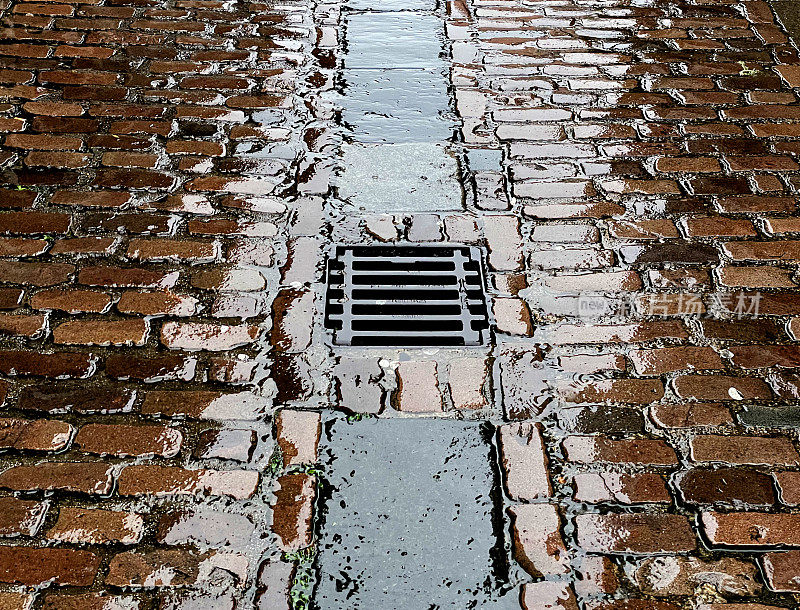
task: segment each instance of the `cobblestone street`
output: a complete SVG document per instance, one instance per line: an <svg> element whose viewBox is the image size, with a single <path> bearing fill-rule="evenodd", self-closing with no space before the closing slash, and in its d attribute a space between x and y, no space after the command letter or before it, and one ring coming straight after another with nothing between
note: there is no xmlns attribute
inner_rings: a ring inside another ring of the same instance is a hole
<svg viewBox="0 0 800 610"><path fill-rule="evenodd" d="M795 0L305 0L0 0L0 567L0 610L784 610L800 608L800 4Z"/></svg>

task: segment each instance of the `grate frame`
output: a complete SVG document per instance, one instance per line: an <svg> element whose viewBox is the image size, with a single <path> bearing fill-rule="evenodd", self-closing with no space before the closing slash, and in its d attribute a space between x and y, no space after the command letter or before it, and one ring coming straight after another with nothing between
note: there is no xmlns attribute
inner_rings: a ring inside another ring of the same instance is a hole
<svg viewBox="0 0 800 610"><path fill-rule="evenodd" d="M480 346L487 342L490 324L482 251L479 247L460 244L421 245L401 243L388 245L336 245L327 260L324 325L333 332L333 344L338 346L419 348Z"/></svg>

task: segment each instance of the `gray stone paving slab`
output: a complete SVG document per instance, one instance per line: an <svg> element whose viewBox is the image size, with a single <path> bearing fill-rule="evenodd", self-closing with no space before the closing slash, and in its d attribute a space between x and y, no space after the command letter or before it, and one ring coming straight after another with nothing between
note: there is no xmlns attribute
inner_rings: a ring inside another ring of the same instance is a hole
<svg viewBox="0 0 800 610"><path fill-rule="evenodd" d="M440 19L434 15L409 12L352 14L347 19L347 37L348 47L344 62L345 68L439 68L445 65L443 55L443 25Z"/></svg>
<svg viewBox="0 0 800 610"><path fill-rule="evenodd" d="M429 143L407 143L403 144L351 144L343 146L342 175L337 178L338 196L359 208L370 211L385 212L399 211L408 212L463 210L463 195L458 178L458 165L455 158L444 145Z"/></svg>
<svg viewBox="0 0 800 610"><path fill-rule="evenodd" d="M397 610L491 608L495 609L518 608L515 593L500 598L493 550L499 542L493 523L501 508L492 498L498 483L492 468L494 457L486 424L436 419L372 419L350 423L340 418L330 422L319 453L328 484L319 543L318 565L320 578L315 600L322 610L391 608Z"/></svg>
<svg viewBox="0 0 800 610"><path fill-rule="evenodd" d="M385 69L365 70L344 70L343 77L346 88L342 102L344 122L351 128L354 139L361 142L405 143L410 142L444 142L452 137L455 126L454 117L448 116L449 98L446 78L442 72L416 69Z"/></svg>

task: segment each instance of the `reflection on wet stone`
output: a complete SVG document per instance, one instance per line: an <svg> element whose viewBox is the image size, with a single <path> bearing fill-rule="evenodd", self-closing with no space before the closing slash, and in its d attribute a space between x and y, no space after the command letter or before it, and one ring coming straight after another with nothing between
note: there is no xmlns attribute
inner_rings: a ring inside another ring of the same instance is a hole
<svg viewBox="0 0 800 610"><path fill-rule="evenodd" d="M444 145L424 142L419 143L385 144L350 144L343 146L343 173L338 182L339 196L356 207L372 211L387 212L397 211L410 212L463 209L461 187L458 181L458 165L455 158Z"/></svg>
<svg viewBox="0 0 800 610"><path fill-rule="evenodd" d="M434 8L419 0L399 12L394 5L376 5L370 0L353 0L350 9L368 8L383 12L351 13L347 19L348 52L345 56L343 76L342 119L348 130L348 143L342 147L342 170L337 182L339 197L359 209L384 212L389 211L413 212L464 209L457 160L447 147L455 129L455 121L449 109L448 78L443 55L444 33L440 17L424 11Z"/></svg>
<svg viewBox="0 0 800 610"><path fill-rule="evenodd" d="M622 434L629 433L644 433L644 417L640 410L619 407L601 406L582 408L564 408L559 411L559 421L562 428L569 432L588 433Z"/></svg>
<svg viewBox="0 0 800 610"><path fill-rule="evenodd" d="M501 350L498 360L500 368L504 410L507 418L511 420L522 420L531 418L542 413L547 406L553 399L553 395L546 381L552 374L544 363L544 358L540 349L517 348L506 346Z"/></svg>
<svg viewBox="0 0 800 610"><path fill-rule="evenodd" d="M354 138L361 142L390 143L402 143L426 141L441 142L450 139L455 128L453 120L446 117L449 100L446 82L442 73L427 70L391 69L371 70L348 70L344 72L345 94L343 101L343 121L352 129Z"/></svg>
<svg viewBox="0 0 800 610"><path fill-rule="evenodd" d="M344 61L345 68L408 68L427 69L437 65L445 66L442 56L443 52L443 28L440 18L434 15L407 11L400 12L376 12L351 14L347 20L347 42L348 46Z"/></svg>
<svg viewBox="0 0 800 610"><path fill-rule="evenodd" d="M271 372L272 377L276 383L277 391L275 402L280 405L288 402L307 399L312 391L311 371L310 367L302 355L276 355Z"/></svg>
<svg viewBox="0 0 800 610"><path fill-rule="evenodd" d="M383 405L383 391L378 383L383 376L383 372L377 361L373 358L361 358L341 357L334 369L334 375L337 380L337 395L338 405L345 410L360 413L379 413Z"/></svg>
<svg viewBox="0 0 800 610"><path fill-rule="evenodd" d="M350 423L341 419L329 422L319 453L331 489L321 508L322 524L319 541L318 565L320 577L315 600L321 609L356 608L519 608L515 591L498 600L501 587L491 553L498 542L493 526L494 513L499 509L492 498L498 484L492 466L491 431L483 424L431 419L376 419Z"/></svg>

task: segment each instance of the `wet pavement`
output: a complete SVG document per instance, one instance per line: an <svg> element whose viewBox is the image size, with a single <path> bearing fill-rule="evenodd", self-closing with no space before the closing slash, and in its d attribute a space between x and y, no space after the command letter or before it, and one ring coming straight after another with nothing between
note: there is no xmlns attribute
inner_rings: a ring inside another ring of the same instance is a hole
<svg viewBox="0 0 800 610"><path fill-rule="evenodd" d="M800 97L797 2L750 0L514 0L257 2L208 0L8 1L0 7L0 417L0 607L24 610L197 610L473 607L572 610L786 610L800 607L800 291ZM339 245L464 244L482 252L490 328L482 345L412 349L338 346L324 320L326 263Z"/></svg>
<svg viewBox="0 0 800 610"><path fill-rule="evenodd" d="M800 7L796 1L792 0L768 0L771 6L774 10L777 16L789 35L796 44L800 38Z"/></svg>
<svg viewBox="0 0 800 610"><path fill-rule="evenodd" d="M371 419L349 422L342 417L326 426L320 449L320 466L325 471L327 487L322 491L319 505L320 537L318 543L319 578L315 598L321 608L513 608L518 606L507 579L502 523L502 499L493 465L495 461L491 430L483 424L431 419ZM510 598L500 603L497 596L504 587Z"/></svg>
<svg viewBox="0 0 800 610"><path fill-rule="evenodd" d="M459 178L459 162L449 143L456 129L455 117L450 108L443 22L434 4L423 3L400 10L395 5L360 0L346 4L345 32L347 52L342 65L342 120L347 128L342 149L341 175L336 184L338 197L357 209L378 212L417 212L462 209L464 198Z"/></svg>

